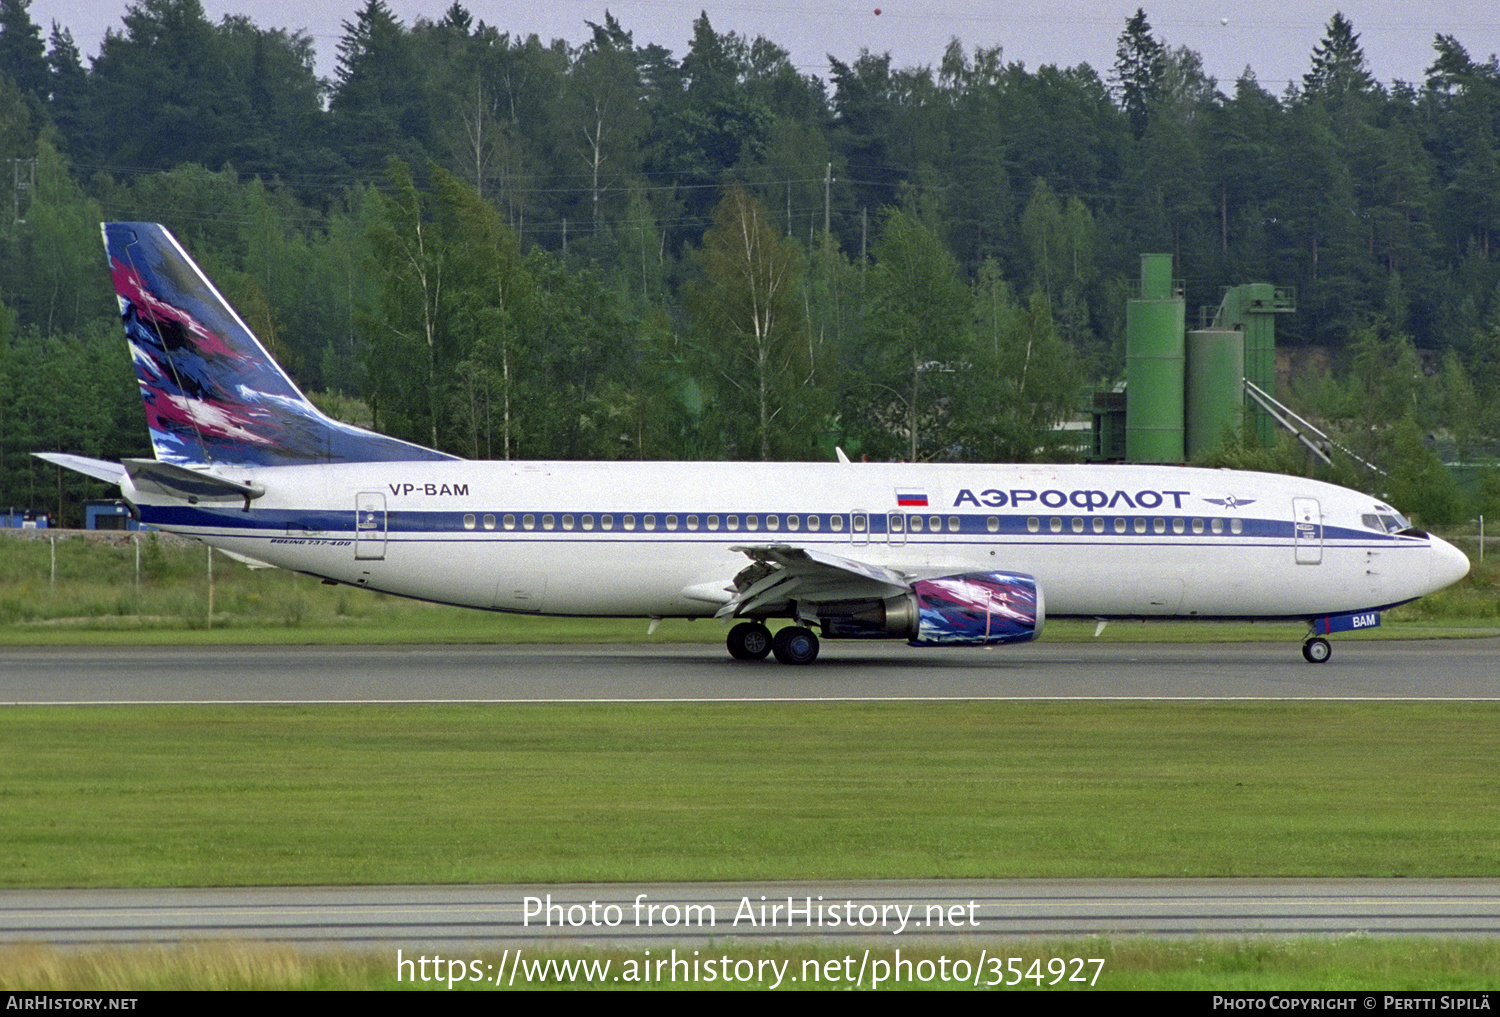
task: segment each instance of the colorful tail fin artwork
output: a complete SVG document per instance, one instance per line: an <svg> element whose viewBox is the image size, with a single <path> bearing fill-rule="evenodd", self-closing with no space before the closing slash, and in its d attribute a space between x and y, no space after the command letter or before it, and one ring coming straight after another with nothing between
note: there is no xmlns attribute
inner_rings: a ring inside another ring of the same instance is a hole
<svg viewBox="0 0 1500 1017"><path fill-rule="evenodd" d="M167 230L153 223L104 223L103 231L112 278L145 407L156 459L181 466L231 465L260 466L324 463L447 460L455 457L331 420L310 403Z"/></svg>

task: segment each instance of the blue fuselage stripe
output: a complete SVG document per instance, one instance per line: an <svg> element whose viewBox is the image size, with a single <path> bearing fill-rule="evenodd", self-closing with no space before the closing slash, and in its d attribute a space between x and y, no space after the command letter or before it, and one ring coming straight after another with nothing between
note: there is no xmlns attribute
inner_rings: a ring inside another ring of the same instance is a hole
<svg viewBox="0 0 1500 1017"><path fill-rule="evenodd" d="M1078 516L1053 517L961 513L922 514L922 529L909 528L914 514L900 514L905 529L892 529L887 514L868 514L865 530L851 530L851 514L736 512L626 512L613 509L607 512L516 511L475 512L384 510L363 532L393 540L469 538L490 541L564 540L582 542L638 542L648 540L709 543L804 542L845 544L960 543L1025 537L1028 544L1117 546L1123 543L1141 546L1194 544L1256 546L1266 541L1288 542L1296 533L1292 520L1240 518L1241 530L1233 533L1230 518L1180 515ZM254 536L296 536L300 534L353 533L357 524L355 511L253 509L141 505L141 522L169 529L203 529ZM1372 547L1425 546L1423 539L1324 524L1314 543ZM754 517L758 527L729 529L724 521L731 517L741 521ZM1103 532L1093 530L1093 517L1105 521ZM1117 518L1126 521L1123 533L1113 529ZM1071 529L1074 518L1084 521L1081 531ZM709 518L719 519L719 529L708 528ZM765 520L777 519L776 529L766 528ZM1215 518L1221 523L1221 532L1211 530ZM792 517L798 521L795 530L785 525ZM604 518L613 520L610 529L601 525Z"/></svg>

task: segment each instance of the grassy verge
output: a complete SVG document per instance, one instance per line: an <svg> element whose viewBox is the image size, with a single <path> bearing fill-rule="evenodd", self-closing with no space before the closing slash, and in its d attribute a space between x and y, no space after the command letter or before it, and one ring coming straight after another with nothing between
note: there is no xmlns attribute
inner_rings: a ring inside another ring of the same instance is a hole
<svg viewBox="0 0 1500 1017"><path fill-rule="evenodd" d="M99 645L513 643L720 643L725 628L711 621L669 621L649 636L644 620L535 618L431 605L320 582L280 570L252 570L221 555L214 555L211 598L207 548L190 542L143 537L138 548L122 535L114 544L67 536L56 543L0 535L0 645ZM1493 557L1454 587L1387 614L1383 628L1342 638L1429 638L1500 633L1500 563ZM1112 623L1099 638L1107 642L1169 641L1173 642L1296 641L1304 629L1300 624L1165 622ZM1048 621L1043 639L1050 642L1093 641L1094 622Z"/></svg>
<svg viewBox="0 0 1500 1017"><path fill-rule="evenodd" d="M15 708L0 712L0 882L9 886L162 886L856 878L1158 876L1494 876L1500 863L1500 712L1490 704L1057 704L1043 703L591 705Z"/></svg>
<svg viewBox="0 0 1500 1017"><path fill-rule="evenodd" d="M1252 991L1257 990L1489 990L1500 981L1500 941L1364 937L1218 940L1163 940L1112 938L900 945L904 977L883 984L890 988L969 988L977 971L981 988L1017 981L1001 958L1019 957L1023 976L1032 959L1044 959L1036 979L1022 979L1005 989L1090 989L1089 984L1067 982L1076 969L1068 964L1058 985L1046 968L1047 959L1098 958L1104 961L1092 988L1118 990ZM273 945L208 943L169 948L138 947L68 950L45 947L0 947L0 990L144 991L165 990L450 989L446 979L396 979L395 952L308 951ZM682 952L702 962L708 958L760 962L764 981L740 963L745 981L641 982L630 975L643 969L644 951L524 947L526 962L544 968L548 961L592 964L591 977L569 977L519 978L512 988L768 988L772 971L783 972L780 988L850 989L866 949L865 944L726 942ZM896 948L883 943L870 948L870 974L896 972ZM511 958L493 949L454 953L494 971ZM493 987L456 981L454 990ZM657 946L652 957L670 956L670 947ZM1081 973L1092 977L1097 966L1087 963ZM968 981L951 978L956 968Z"/></svg>

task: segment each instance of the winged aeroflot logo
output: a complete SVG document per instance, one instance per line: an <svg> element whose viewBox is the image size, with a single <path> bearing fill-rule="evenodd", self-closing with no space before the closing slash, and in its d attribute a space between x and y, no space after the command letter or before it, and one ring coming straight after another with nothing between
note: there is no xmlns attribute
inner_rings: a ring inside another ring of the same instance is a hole
<svg viewBox="0 0 1500 1017"><path fill-rule="evenodd" d="M1203 500L1209 503L1233 510L1243 506L1247 506L1255 503L1256 499L1239 499L1232 495L1222 499L1210 498L1204 498Z"/></svg>

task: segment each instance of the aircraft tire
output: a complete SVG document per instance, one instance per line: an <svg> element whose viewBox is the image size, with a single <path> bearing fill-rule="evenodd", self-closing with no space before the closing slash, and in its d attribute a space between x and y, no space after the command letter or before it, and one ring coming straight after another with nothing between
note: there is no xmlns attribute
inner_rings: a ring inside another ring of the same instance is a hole
<svg viewBox="0 0 1500 1017"><path fill-rule="evenodd" d="M772 649L778 661L783 664L810 664L817 658L819 650L819 640L811 630L800 626L790 626L777 632L772 643Z"/></svg>
<svg viewBox="0 0 1500 1017"><path fill-rule="evenodd" d="M1302 654L1309 663L1324 664L1330 659L1332 654L1331 645L1327 640L1320 637L1306 641L1302 647Z"/></svg>
<svg viewBox="0 0 1500 1017"><path fill-rule="evenodd" d="M730 655L737 660L749 661L762 660L772 651L772 636L768 629L760 622L745 622L734 626L727 635L726 644Z"/></svg>

